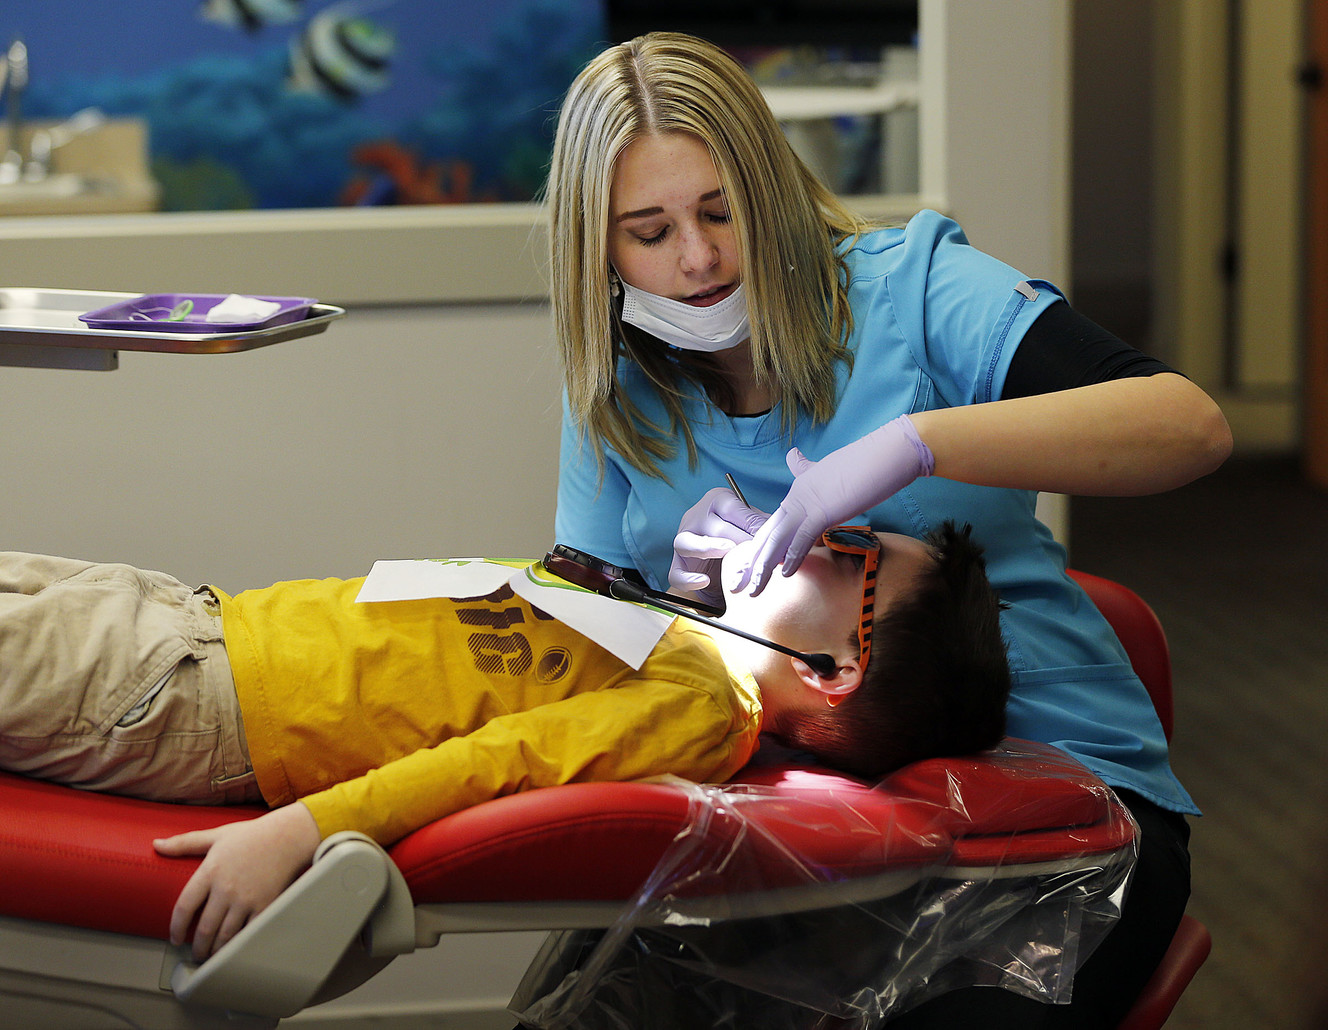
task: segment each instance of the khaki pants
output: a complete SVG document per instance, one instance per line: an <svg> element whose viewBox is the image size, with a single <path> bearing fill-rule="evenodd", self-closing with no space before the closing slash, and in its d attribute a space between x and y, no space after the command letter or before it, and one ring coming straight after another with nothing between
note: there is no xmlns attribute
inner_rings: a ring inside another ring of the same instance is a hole
<svg viewBox="0 0 1328 1030"><path fill-rule="evenodd" d="M131 567L0 551L0 768L86 789L157 800L217 804L261 801L252 770L222 632L219 604L206 587L196 591L168 576Z"/></svg>

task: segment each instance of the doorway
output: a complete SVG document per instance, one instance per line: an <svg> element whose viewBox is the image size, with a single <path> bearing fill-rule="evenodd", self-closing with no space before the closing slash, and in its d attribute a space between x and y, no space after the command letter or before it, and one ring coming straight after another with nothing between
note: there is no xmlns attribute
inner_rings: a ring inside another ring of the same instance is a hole
<svg viewBox="0 0 1328 1030"><path fill-rule="evenodd" d="M1316 486L1328 490L1328 82L1328 0L1309 0L1307 14L1306 60L1301 76L1305 90L1307 147L1306 179L1304 351L1305 355L1304 467L1307 478Z"/></svg>

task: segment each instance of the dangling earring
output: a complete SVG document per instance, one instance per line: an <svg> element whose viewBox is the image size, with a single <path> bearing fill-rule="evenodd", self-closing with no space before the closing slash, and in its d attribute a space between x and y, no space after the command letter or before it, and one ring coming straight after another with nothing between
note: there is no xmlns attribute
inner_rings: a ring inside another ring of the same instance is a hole
<svg viewBox="0 0 1328 1030"><path fill-rule="evenodd" d="M842 701L845 695L837 695L827 694L825 697L827 706L832 709L836 708Z"/></svg>
<svg viewBox="0 0 1328 1030"><path fill-rule="evenodd" d="M619 297L621 291L619 279L615 270L610 269L609 274L609 288L610 296L615 299Z"/></svg>

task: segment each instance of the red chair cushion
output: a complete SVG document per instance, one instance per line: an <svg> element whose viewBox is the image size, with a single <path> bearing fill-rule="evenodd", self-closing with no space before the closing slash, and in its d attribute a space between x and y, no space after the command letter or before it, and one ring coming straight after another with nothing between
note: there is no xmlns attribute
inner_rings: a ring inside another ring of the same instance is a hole
<svg viewBox="0 0 1328 1030"><path fill-rule="evenodd" d="M196 859L166 859L155 853L152 839L260 815L262 809L247 807L209 807L166 804L95 794L0 772L0 906L0 914L157 938L167 938L171 909L180 890L199 863Z"/></svg>
<svg viewBox="0 0 1328 1030"><path fill-rule="evenodd" d="M1014 741L1015 747L976 757L932 760L907 768L876 787L827 770L791 765L748 769L739 779L779 800L752 806L753 820L771 834L771 876L784 876L773 852L784 845L840 878L863 875L896 865L943 862L959 865L988 865L1113 851L1131 842L1134 828L1096 778L1054 748ZM418 902L553 900L626 900L633 896L691 816L694 792L664 783L584 783L520 793L456 813L409 835L390 849ZM263 809L163 804L89 793L0 772L0 914L158 938L166 937L171 907L198 860L161 858L152 849L153 838L253 817Z"/></svg>
<svg viewBox="0 0 1328 1030"><path fill-rule="evenodd" d="M892 866L938 863L982 866L1115 851L1133 840L1133 825L1111 793L1080 765L1052 747L1018 741L1016 747L974 757L930 760L904 769L875 787L834 771L798 765L750 767L736 781L762 791L762 800L743 812L770 840L748 843L765 862L767 887L799 874L782 860L784 848L839 877L865 876ZM690 793L659 783L586 783L516 794L453 814L406 837L390 850L418 901L620 900L632 897L689 819ZM711 828L736 833L739 822ZM778 795L778 804L765 799L769 791Z"/></svg>

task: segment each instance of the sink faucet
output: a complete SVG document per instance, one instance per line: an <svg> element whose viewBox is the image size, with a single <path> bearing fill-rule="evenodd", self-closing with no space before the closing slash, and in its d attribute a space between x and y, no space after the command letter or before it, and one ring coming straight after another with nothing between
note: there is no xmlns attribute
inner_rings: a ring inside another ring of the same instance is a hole
<svg viewBox="0 0 1328 1030"><path fill-rule="evenodd" d="M22 40L16 38L0 61L0 96L6 100L5 118L6 126L6 142L3 155L0 159L0 184L18 181L22 177L25 162L23 157L21 136L22 118L21 106L23 94L27 86L29 76L27 50Z"/></svg>
<svg viewBox="0 0 1328 1030"><path fill-rule="evenodd" d="M31 135L28 160L25 169L25 177L29 179L45 178L50 174L53 153L71 140L102 126L107 120L103 112L96 107L88 107L77 112L65 121L51 127L38 129Z"/></svg>
<svg viewBox="0 0 1328 1030"><path fill-rule="evenodd" d="M29 80L27 49L22 40L15 39L6 53L0 53L0 98L5 100L4 120L5 124L4 146L0 148L0 186L25 181L41 181L50 174L52 153L75 137L91 131L105 123L106 116L97 108L85 108L58 125L33 132L25 152L23 137L22 99Z"/></svg>

